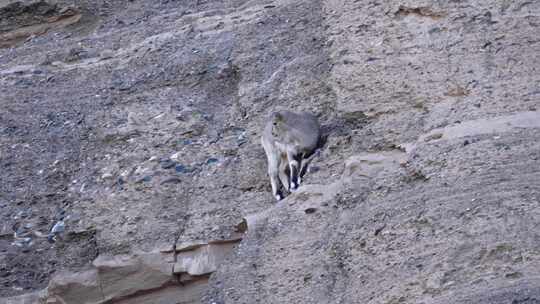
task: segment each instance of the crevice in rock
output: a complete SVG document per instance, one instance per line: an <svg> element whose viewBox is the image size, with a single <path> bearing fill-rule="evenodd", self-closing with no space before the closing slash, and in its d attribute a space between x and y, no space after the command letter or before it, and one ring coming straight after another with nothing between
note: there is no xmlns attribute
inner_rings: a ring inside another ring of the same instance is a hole
<svg viewBox="0 0 540 304"><path fill-rule="evenodd" d="M445 14L441 12L436 12L430 8L428 7L414 7L400 6L395 14L395 16L399 17L403 17L411 15L414 15L419 17L423 17L430 18L436 20L441 18L445 16Z"/></svg>
<svg viewBox="0 0 540 304"><path fill-rule="evenodd" d="M3 19L0 24L4 30L0 35L0 48L12 47L24 41L29 37L42 35L52 29L61 28L78 22L82 17L81 12L74 7L69 6L61 8L55 4L51 4L44 1L40 1L25 5L20 2L15 2L0 8L0 19Z"/></svg>
<svg viewBox="0 0 540 304"><path fill-rule="evenodd" d="M143 290L136 291L135 293L122 297L115 298L107 300L104 300L102 304L126 303L130 303L138 298L142 297L146 295L152 295L156 296L161 291L171 287L181 289L185 287L190 283L194 283L199 281L204 283L208 281L210 275L204 275L195 277L190 281L184 284L180 284L176 282L171 281L166 283L161 286L155 288Z"/></svg>
<svg viewBox="0 0 540 304"><path fill-rule="evenodd" d="M103 286L101 281L98 276L98 283L101 295L103 301L105 301L105 295L103 290Z"/></svg>

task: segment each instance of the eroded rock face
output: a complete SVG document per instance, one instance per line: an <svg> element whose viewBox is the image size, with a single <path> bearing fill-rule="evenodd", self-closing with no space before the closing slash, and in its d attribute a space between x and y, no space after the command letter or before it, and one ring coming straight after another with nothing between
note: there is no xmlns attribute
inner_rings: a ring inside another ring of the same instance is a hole
<svg viewBox="0 0 540 304"><path fill-rule="evenodd" d="M538 243L540 180L539 55L540 4L533 1L306 1L247 1L9 1L0 4L0 108L0 295L5 303L85 303L406 303L534 303L540 299L537 272L540 266ZM263 120L270 111L283 108L315 112L322 123L327 139L300 189L276 205L270 193L264 154L259 141ZM46 238L54 225L62 220L66 230L51 244Z"/></svg>
<svg viewBox="0 0 540 304"><path fill-rule="evenodd" d="M83 304L116 303L199 303L204 293L208 288L208 278L228 257L241 239L237 239L202 242L189 246L179 245L171 250L166 249L156 252L147 252L128 255L100 256L94 261L89 269L78 271L68 271L56 273L45 290L29 295L8 298L3 300L7 304L42 303Z"/></svg>

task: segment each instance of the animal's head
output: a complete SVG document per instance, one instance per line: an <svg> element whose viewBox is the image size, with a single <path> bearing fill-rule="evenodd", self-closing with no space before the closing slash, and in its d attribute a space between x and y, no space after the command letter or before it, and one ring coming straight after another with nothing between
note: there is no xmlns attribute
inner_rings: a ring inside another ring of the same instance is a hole
<svg viewBox="0 0 540 304"><path fill-rule="evenodd" d="M276 126L282 122L283 122L283 117L282 113L278 112L274 112L272 115L272 122L274 126Z"/></svg>
<svg viewBox="0 0 540 304"><path fill-rule="evenodd" d="M271 119L272 123L272 133L274 137L278 137L279 134L282 134L281 130L282 131L284 119L282 114L278 112L274 112L272 115Z"/></svg>

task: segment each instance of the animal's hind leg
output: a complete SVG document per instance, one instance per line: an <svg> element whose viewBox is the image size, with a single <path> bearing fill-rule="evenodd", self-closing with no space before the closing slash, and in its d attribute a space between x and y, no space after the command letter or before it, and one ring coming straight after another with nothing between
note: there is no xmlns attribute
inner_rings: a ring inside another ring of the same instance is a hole
<svg viewBox="0 0 540 304"><path fill-rule="evenodd" d="M295 159L295 155L291 152L287 151L287 157L289 165L290 173L290 188L291 190L295 190L298 188L299 164L297 160Z"/></svg>
<svg viewBox="0 0 540 304"><path fill-rule="evenodd" d="M299 168L297 178L298 185L299 187L302 182L302 157L299 162Z"/></svg>
<svg viewBox="0 0 540 304"><path fill-rule="evenodd" d="M302 177L305 175L308 166L314 158L320 154L320 150L318 149L308 157L306 159L306 154L304 153L300 161L300 168L298 176L299 183L300 185L301 181Z"/></svg>

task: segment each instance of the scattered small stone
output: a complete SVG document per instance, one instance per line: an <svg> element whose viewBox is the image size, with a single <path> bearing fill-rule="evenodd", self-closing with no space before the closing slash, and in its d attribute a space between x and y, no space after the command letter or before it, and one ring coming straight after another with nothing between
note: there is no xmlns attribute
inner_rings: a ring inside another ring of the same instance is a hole
<svg viewBox="0 0 540 304"><path fill-rule="evenodd" d="M470 144L470 141L469 140L465 140L463 143L463 146L466 146Z"/></svg>
<svg viewBox="0 0 540 304"><path fill-rule="evenodd" d="M111 50L104 50L100 55L100 59L103 60L109 59L114 57L114 52Z"/></svg>
<svg viewBox="0 0 540 304"><path fill-rule="evenodd" d="M162 159L160 162L160 164L161 168L165 169L169 169L173 167L175 167L176 163L170 159Z"/></svg>
<svg viewBox="0 0 540 304"><path fill-rule="evenodd" d="M521 277L524 275L520 272L513 272L505 274L505 277L511 279L516 279Z"/></svg>
<svg viewBox="0 0 540 304"><path fill-rule="evenodd" d="M240 223L235 226L235 232L242 233L244 233L248 231L248 223L246 219L244 217Z"/></svg>
<svg viewBox="0 0 540 304"><path fill-rule="evenodd" d="M180 158L181 152L177 152L170 156L170 159L177 162L181 159L178 158Z"/></svg>
<svg viewBox="0 0 540 304"><path fill-rule="evenodd" d="M81 218L82 217L78 214L72 214L68 216L67 215L66 220L73 222L76 222L80 220Z"/></svg>
<svg viewBox="0 0 540 304"><path fill-rule="evenodd" d="M16 222L12 227L12 229L14 232L15 239L16 238L25 237L29 235L30 233L30 231L22 225L21 224L20 222Z"/></svg>
<svg viewBox="0 0 540 304"><path fill-rule="evenodd" d="M63 220L59 221L52 227L52 228L50 232L47 237L48 241L51 243L57 242L56 241L57 236L62 234L65 230L65 224Z"/></svg>
<svg viewBox="0 0 540 304"><path fill-rule="evenodd" d="M19 212L20 217L23 218L31 217L32 215L32 209L30 208L26 208L28 209L25 209Z"/></svg>
<svg viewBox="0 0 540 304"><path fill-rule="evenodd" d="M376 229L375 230L374 234L375 236L379 235L386 226L385 224L380 226Z"/></svg>
<svg viewBox="0 0 540 304"><path fill-rule="evenodd" d="M317 208L311 207L306 209L303 211L307 214L311 214L316 212L317 210Z"/></svg>
<svg viewBox="0 0 540 304"><path fill-rule="evenodd" d="M370 62L380 60L380 58L374 57L368 57L366 60L366 62Z"/></svg>
<svg viewBox="0 0 540 304"><path fill-rule="evenodd" d="M25 87L29 87L33 85L33 84L32 80L28 79L20 79L15 82L16 87L17 86Z"/></svg>
<svg viewBox="0 0 540 304"><path fill-rule="evenodd" d="M58 221L52 228L50 233L57 234L61 233L65 231L65 225L64 221Z"/></svg>
<svg viewBox="0 0 540 304"><path fill-rule="evenodd" d="M161 168L165 169L169 169L175 166L176 164L176 162L168 158L164 158L159 161Z"/></svg>
<svg viewBox="0 0 540 304"><path fill-rule="evenodd" d="M22 249L22 252L26 253L30 251L30 248L33 244L32 238L28 237L24 237L26 238L20 238L15 240L12 244L13 245L18 247Z"/></svg>
<svg viewBox="0 0 540 304"><path fill-rule="evenodd" d="M206 162L207 166L208 165L214 164L219 162L219 160L215 158L209 158Z"/></svg>
<svg viewBox="0 0 540 304"><path fill-rule="evenodd" d="M237 138L237 144L238 146L242 146L244 144L248 142L248 138L247 140L245 133L240 134Z"/></svg>
<svg viewBox="0 0 540 304"><path fill-rule="evenodd" d="M175 171L179 173L185 173L189 172L186 167L180 164L179 164L175 166Z"/></svg>
<svg viewBox="0 0 540 304"><path fill-rule="evenodd" d="M65 210L61 208L57 208L56 211L56 215L55 213L54 219L57 221L63 220L65 217L66 210L65 212Z"/></svg>
<svg viewBox="0 0 540 304"><path fill-rule="evenodd" d="M161 182L160 184L162 185L167 184L176 183L176 184L181 182L181 179L177 177L173 176L167 178L162 181Z"/></svg>
<svg viewBox="0 0 540 304"><path fill-rule="evenodd" d="M320 167L316 166L308 166L307 171L309 173L314 173L320 171Z"/></svg>
<svg viewBox="0 0 540 304"><path fill-rule="evenodd" d="M20 222L15 222L12 226L12 228L11 226L12 231L16 232L19 228L20 226Z"/></svg>
<svg viewBox="0 0 540 304"><path fill-rule="evenodd" d="M149 175L145 175L147 176L144 176L135 181L135 183L137 183L150 182L152 179L153 178Z"/></svg>
<svg viewBox="0 0 540 304"><path fill-rule="evenodd" d="M432 140L436 140L441 138L443 137L443 133L437 132L438 133L434 133L428 136L423 140L426 142L428 142Z"/></svg>
<svg viewBox="0 0 540 304"><path fill-rule="evenodd" d="M32 240L32 238L28 237L24 237L26 238L21 238L16 240L13 244L19 247L22 247L29 244Z"/></svg>

